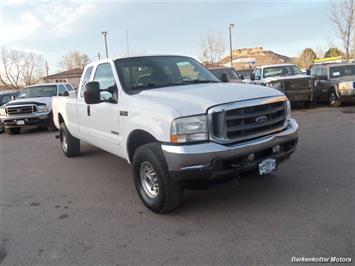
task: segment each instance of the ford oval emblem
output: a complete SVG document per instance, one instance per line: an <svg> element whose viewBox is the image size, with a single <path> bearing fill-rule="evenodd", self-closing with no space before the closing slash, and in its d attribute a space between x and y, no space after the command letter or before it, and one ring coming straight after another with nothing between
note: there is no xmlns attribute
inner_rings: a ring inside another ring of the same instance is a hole
<svg viewBox="0 0 355 266"><path fill-rule="evenodd" d="M266 116L260 116L256 118L255 121L257 124L261 124L266 122L268 119L268 117Z"/></svg>

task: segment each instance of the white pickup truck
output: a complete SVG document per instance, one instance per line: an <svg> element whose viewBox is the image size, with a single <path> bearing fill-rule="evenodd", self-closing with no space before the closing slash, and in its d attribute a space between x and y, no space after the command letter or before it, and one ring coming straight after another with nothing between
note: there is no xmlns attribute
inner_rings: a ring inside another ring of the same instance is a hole
<svg viewBox="0 0 355 266"><path fill-rule="evenodd" d="M298 124L291 116L290 103L283 93L275 89L256 85L222 83L210 72L194 59L183 56L144 56L116 59L106 59L91 63L85 67L76 96L53 98L53 116L55 125L60 128L60 138L62 150L69 158L80 154L80 141L82 140L127 160L133 167L134 182L141 200L151 210L158 213L167 212L179 206L183 199L183 189L198 181L221 181L231 177L238 177L241 173L254 171L264 175L276 170L278 163L287 158L296 150L298 135Z"/></svg>

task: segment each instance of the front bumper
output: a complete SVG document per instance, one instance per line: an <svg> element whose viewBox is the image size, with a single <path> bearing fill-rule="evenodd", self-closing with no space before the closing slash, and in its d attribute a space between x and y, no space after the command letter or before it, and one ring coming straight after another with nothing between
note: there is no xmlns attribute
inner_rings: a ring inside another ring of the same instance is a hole
<svg viewBox="0 0 355 266"><path fill-rule="evenodd" d="M26 127L35 127L33 126L41 127L45 127L49 125L52 119L52 114L53 113L50 112L46 113L42 113L23 115L17 115L5 116L1 117L1 120L5 128ZM19 121L23 121L24 124L19 124Z"/></svg>
<svg viewBox="0 0 355 266"><path fill-rule="evenodd" d="M250 141L233 145L223 145L212 142L190 145L171 145L163 144L162 148L168 167L170 173L173 178L181 180L200 179L217 179L223 176L252 171L256 169L259 162L266 158L274 158L279 162L289 157L296 149L298 137L298 124L294 119L288 120L288 127L282 131L265 137ZM280 152L274 153L272 148L276 145L280 145ZM253 152L255 155L255 159L251 161L246 158Z"/></svg>

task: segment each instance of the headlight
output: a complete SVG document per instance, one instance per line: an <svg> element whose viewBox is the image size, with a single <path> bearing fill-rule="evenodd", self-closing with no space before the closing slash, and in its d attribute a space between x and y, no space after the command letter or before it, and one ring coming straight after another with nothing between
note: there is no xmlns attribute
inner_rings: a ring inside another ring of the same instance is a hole
<svg viewBox="0 0 355 266"><path fill-rule="evenodd" d="M0 108L0 116L6 116L6 113L5 108Z"/></svg>
<svg viewBox="0 0 355 266"><path fill-rule="evenodd" d="M208 140L208 130L207 115L197 115L199 116L194 116L178 118L173 121L171 127L171 135L170 139L172 143L183 143L200 141L204 141Z"/></svg>
<svg viewBox="0 0 355 266"><path fill-rule="evenodd" d="M270 83L266 83L266 86L277 89L281 89L281 82L268 82Z"/></svg>
<svg viewBox="0 0 355 266"><path fill-rule="evenodd" d="M346 83L342 82L343 83L339 83L339 90L343 91L344 90L348 90L348 87L347 89Z"/></svg>
<svg viewBox="0 0 355 266"><path fill-rule="evenodd" d="M292 118L291 104L289 100L288 99L286 105L287 103L287 112L286 119L289 120Z"/></svg>
<svg viewBox="0 0 355 266"><path fill-rule="evenodd" d="M48 112L49 110L47 105L38 105L37 108L37 112Z"/></svg>

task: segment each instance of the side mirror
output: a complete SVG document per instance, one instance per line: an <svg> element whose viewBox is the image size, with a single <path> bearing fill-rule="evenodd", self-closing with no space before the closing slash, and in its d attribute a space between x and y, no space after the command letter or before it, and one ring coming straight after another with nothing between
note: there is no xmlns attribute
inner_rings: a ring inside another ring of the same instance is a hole
<svg viewBox="0 0 355 266"><path fill-rule="evenodd" d="M9 98L11 98L11 102L12 101L16 100L16 96L14 95L13 95Z"/></svg>
<svg viewBox="0 0 355 266"><path fill-rule="evenodd" d="M95 81L91 81L93 82L87 82L85 86L84 97L85 103L88 104L97 104L101 102L100 91L100 86L99 82Z"/></svg>
<svg viewBox="0 0 355 266"><path fill-rule="evenodd" d="M220 80L223 82L229 82L229 79L226 73L222 73L221 76Z"/></svg>
<svg viewBox="0 0 355 266"><path fill-rule="evenodd" d="M66 90L63 94L63 96L69 96L69 92L67 91Z"/></svg>
<svg viewBox="0 0 355 266"><path fill-rule="evenodd" d="M307 69L306 71L306 75L311 75L311 73L310 69Z"/></svg>
<svg viewBox="0 0 355 266"><path fill-rule="evenodd" d="M241 73L240 75L240 79L243 80L244 80L244 77Z"/></svg>
<svg viewBox="0 0 355 266"><path fill-rule="evenodd" d="M255 81L255 74L253 73L251 74L250 75L250 79L251 81Z"/></svg>
<svg viewBox="0 0 355 266"><path fill-rule="evenodd" d="M320 76L320 80L327 80L329 78L325 75L321 75L323 76Z"/></svg>

